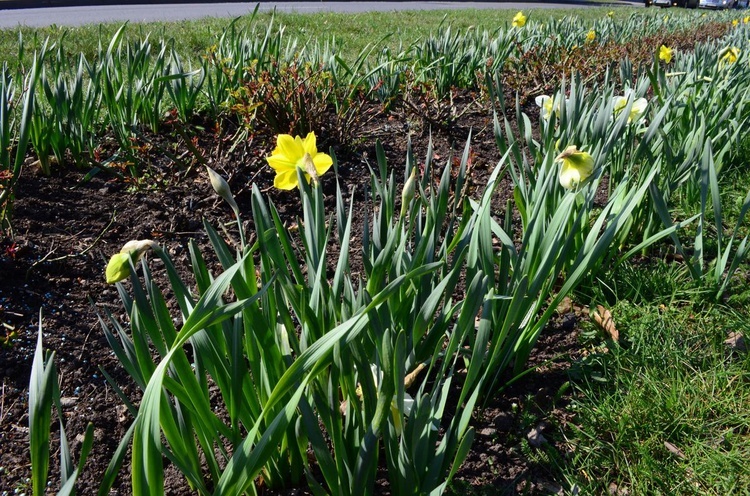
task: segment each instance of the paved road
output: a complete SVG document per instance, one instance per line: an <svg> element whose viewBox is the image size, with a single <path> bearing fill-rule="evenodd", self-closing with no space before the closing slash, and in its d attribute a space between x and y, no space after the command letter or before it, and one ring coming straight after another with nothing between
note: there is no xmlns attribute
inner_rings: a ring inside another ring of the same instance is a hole
<svg viewBox="0 0 750 496"><path fill-rule="evenodd" d="M125 22L173 21L211 17L235 17L251 13L256 3L247 3L173 4L113 6L85 6L42 8L10 10L0 10L0 28L14 28L20 25L39 27L52 25L71 26L104 22ZM494 9L529 10L533 8L571 8L571 3L546 3L512 2L495 3L479 2L444 2L436 1L402 2L323 2L269 2L260 4L260 9L266 12L275 8L279 11L307 13L312 12L339 12L350 13L378 11L470 9ZM618 2L626 5L630 2Z"/></svg>

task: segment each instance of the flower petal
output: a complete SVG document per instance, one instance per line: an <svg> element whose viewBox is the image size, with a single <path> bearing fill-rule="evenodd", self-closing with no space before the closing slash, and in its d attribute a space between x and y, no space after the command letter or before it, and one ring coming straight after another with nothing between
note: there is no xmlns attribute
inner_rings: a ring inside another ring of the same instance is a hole
<svg viewBox="0 0 750 496"><path fill-rule="evenodd" d="M285 190L289 190L293 189L298 186L298 182L297 178L296 167L286 170L281 171L277 173L274 179L274 186L278 189Z"/></svg>
<svg viewBox="0 0 750 496"><path fill-rule="evenodd" d="M292 161L286 156L282 154L276 154L266 158L267 161L270 167L274 169L275 171L280 172L291 170L294 170L296 167L296 162Z"/></svg>
<svg viewBox="0 0 750 496"><path fill-rule="evenodd" d="M404 393L404 413L407 417L410 416L412 410L415 402L412 396L407 393Z"/></svg>
<svg viewBox="0 0 750 496"><path fill-rule="evenodd" d="M648 104L647 100L644 98L637 98L633 103L631 110L631 119L635 120L639 117L644 114Z"/></svg>
<svg viewBox="0 0 750 496"><path fill-rule="evenodd" d="M628 101L626 96L618 96L613 98L613 109L616 114L619 114L627 105L627 101Z"/></svg>
<svg viewBox="0 0 750 496"><path fill-rule="evenodd" d="M313 162L318 176L322 176L331 166L333 162L331 157L324 153L318 153L317 155L313 155Z"/></svg>
<svg viewBox="0 0 750 496"><path fill-rule="evenodd" d="M304 151L300 137L292 138L292 135L282 134L277 136L277 148L273 151L272 155L283 155L290 161L294 163L304 155Z"/></svg>
<svg viewBox="0 0 750 496"><path fill-rule="evenodd" d="M314 132L310 132L304 139L303 146L304 152L309 153L311 157L315 157L317 153L316 141L316 137Z"/></svg>
<svg viewBox="0 0 750 496"><path fill-rule="evenodd" d="M568 161L564 161L559 177L560 184L566 189L574 189L581 181L581 177L579 171L574 167L570 165Z"/></svg>

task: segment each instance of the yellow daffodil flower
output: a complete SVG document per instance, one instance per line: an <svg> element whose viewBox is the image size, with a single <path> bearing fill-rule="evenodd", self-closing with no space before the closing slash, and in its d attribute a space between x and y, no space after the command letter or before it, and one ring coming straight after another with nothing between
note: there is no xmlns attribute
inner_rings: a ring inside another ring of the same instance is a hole
<svg viewBox="0 0 750 496"><path fill-rule="evenodd" d="M739 20L735 19L733 20L732 21L732 26L735 27L739 25Z"/></svg>
<svg viewBox="0 0 750 496"><path fill-rule="evenodd" d="M719 57L719 66L720 68L725 65L732 64L736 62L739 56L740 50L736 47L727 47L720 52Z"/></svg>
<svg viewBox="0 0 750 496"><path fill-rule="evenodd" d="M567 189L574 189L587 179L593 173L594 167L594 159L588 152L578 151L577 146L571 145L566 148L562 153L555 158L555 161L562 161L562 167L559 176L560 184Z"/></svg>
<svg viewBox="0 0 750 496"><path fill-rule="evenodd" d="M663 61L667 64L671 62L673 55L673 49L665 46L666 45L661 45L660 49L659 50L659 59Z"/></svg>
<svg viewBox="0 0 750 496"><path fill-rule="evenodd" d="M133 240L126 243L119 252L111 257L106 268L105 274L107 283L112 284L126 279L130 274L130 266L129 261L132 254L136 262L145 252L156 247L156 243L150 240Z"/></svg>
<svg viewBox="0 0 750 496"><path fill-rule="evenodd" d="M745 24L748 24L750 21L750 16L745 16L742 21L744 25Z"/></svg>
<svg viewBox="0 0 750 496"><path fill-rule="evenodd" d="M527 18L520 10L514 17L512 21L512 26L515 27L520 28L525 26L527 19Z"/></svg>
<svg viewBox="0 0 750 496"><path fill-rule="evenodd" d="M596 37L596 33L595 30L591 29L592 30L589 30L586 36L586 42L589 43L590 43L594 41Z"/></svg>
<svg viewBox="0 0 750 496"><path fill-rule="evenodd" d="M535 98L535 103L540 107L541 111L541 115L542 119L547 120L549 119L553 111L554 98L546 95L540 95Z"/></svg>
<svg viewBox="0 0 750 496"><path fill-rule="evenodd" d="M614 12L613 11L609 11L607 14L607 16L611 18L612 17L614 16Z"/></svg>
<svg viewBox="0 0 750 496"><path fill-rule="evenodd" d="M311 132L303 139L299 136L294 137L286 134L277 135L277 145L270 157L266 157L269 166L277 172L274 181L274 187L283 190L291 190L298 186L297 168L302 169L309 184L311 179L317 182L317 178L325 173L332 166L332 158L328 155L317 151L315 134Z"/></svg>
<svg viewBox="0 0 750 496"><path fill-rule="evenodd" d="M648 104L647 100L644 98L638 98L633 101L627 123L630 123L637 120L644 114ZM613 103L613 108L615 115L619 115L626 107L631 96L631 91L626 91L625 95L615 97Z"/></svg>

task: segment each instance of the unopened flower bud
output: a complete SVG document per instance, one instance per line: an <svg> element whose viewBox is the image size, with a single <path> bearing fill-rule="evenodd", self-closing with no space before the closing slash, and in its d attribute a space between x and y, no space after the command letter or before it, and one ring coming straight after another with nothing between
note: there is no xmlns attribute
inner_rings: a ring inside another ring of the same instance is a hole
<svg viewBox="0 0 750 496"><path fill-rule="evenodd" d="M220 175L210 167L206 166L211 184L216 193L229 204L233 211L238 212L238 207L234 199L227 181Z"/></svg>
<svg viewBox="0 0 750 496"><path fill-rule="evenodd" d="M406 182L402 191L401 204L401 216L405 215L409 206L409 205L415 196L417 183L416 173L416 169L412 169L411 173L409 177Z"/></svg>

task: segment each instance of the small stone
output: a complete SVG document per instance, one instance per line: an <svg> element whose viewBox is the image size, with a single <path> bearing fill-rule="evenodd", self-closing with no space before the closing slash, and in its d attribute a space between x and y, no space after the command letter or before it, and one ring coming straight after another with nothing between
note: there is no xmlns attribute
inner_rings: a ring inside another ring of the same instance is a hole
<svg viewBox="0 0 750 496"><path fill-rule="evenodd" d="M493 428L488 427L480 430L479 433L482 436L491 437L496 435L497 434L497 430Z"/></svg>
<svg viewBox="0 0 750 496"><path fill-rule="evenodd" d="M128 410L126 406L124 405L120 405L116 407L117 418L118 422L123 423L127 421L128 417Z"/></svg>
<svg viewBox="0 0 750 496"><path fill-rule="evenodd" d="M546 438L542 435L541 429L535 428L532 428L527 435L527 439L530 445L534 448L539 448L548 442Z"/></svg>
<svg viewBox="0 0 750 496"><path fill-rule="evenodd" d="M747 351L746 343L743 334L739 332L734 331L729 333L728 338L724 341L725 345L729 347L732 351Z"/></svg>
<svg viewBox="0 0 750 496"><path fill-rule="evenodd" d="M60 400L60 405L64 408L68 408L74 406L75 404L78 400L78 398L74 397L61 397Z"/></svg>

